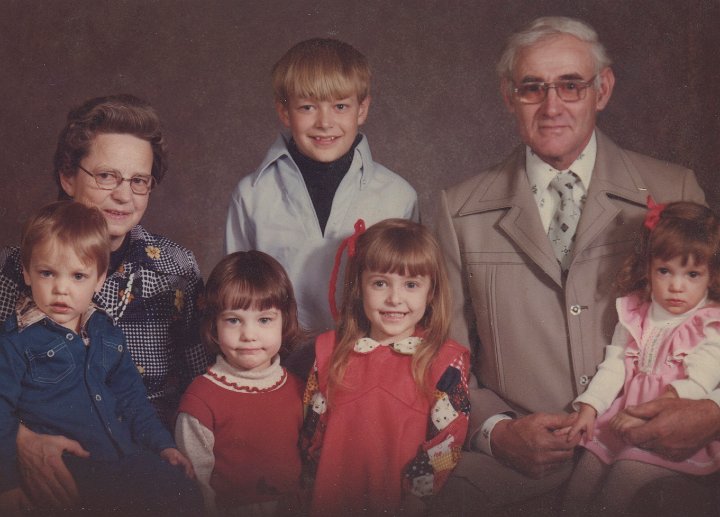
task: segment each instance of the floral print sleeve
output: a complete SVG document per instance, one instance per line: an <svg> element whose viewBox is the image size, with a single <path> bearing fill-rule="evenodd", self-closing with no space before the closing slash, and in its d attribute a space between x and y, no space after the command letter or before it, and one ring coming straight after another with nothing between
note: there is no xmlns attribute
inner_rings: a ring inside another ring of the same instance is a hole
<svg viewBox="0 0 720 517"><path fill-rule="evenodd" d="M308 379L303 399L305 410L305 417L300 436L300 447L306 475L312 478L316 472L322 446L323 437L326 424L326 411L327 405L325 396L320 390L318 382L318 372L316 362Z"/></svg>
<svg viewBox="0 0 720 517"><path fill-rule="evenodd" d="M458 355L447 368L437 384L433 396L434 400L428 420L426 440L419 448L415 457L405 468L403 483L405 491L419 497L437 494L459 461L461 449L467 432L470 408L468 396L468 360L466 355Z"/></svg>

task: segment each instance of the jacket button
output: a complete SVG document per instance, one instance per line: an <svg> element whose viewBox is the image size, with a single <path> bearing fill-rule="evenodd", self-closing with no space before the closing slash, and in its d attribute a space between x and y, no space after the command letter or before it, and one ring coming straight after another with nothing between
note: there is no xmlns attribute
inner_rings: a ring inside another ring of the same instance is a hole
<svg viewBox="0 0 720 517"><path fill-rule="evenodd" d="M572 305L570 308L570 313L575 316L580 314L582 309L580 305Z"/></svg>
<svg viewBox="0 0 720 517"><path fill-rule="evenodd" d="M97 401L101 401L102 399L101 395L100 394L96 394L95 396L95 400Z"/></svg>
<svg viewBox="0 0 720 517"><path fill-rule="evenodd" d="M118 352L122 352L123 351L123 347L122 345L118 345L117 348Z"/></svg>
<svg viewBox="0 0 720 517"><path fill-rule="evenodd" d="M54 357L55 353L55 351L53 350L49 350L46 355L47 355L48 358L50 358Z"/></svg>
<svg viewBox="0 0 720 517"><path fill-rule="evenodd" d="M73 334L69 333L65 336L68 341L74 340L72 339L74 338Z"/></svg>
<svg viewBox="0 0 720 517"><path fill-rule="evenodd" d="M584 386L588 385L590 380L588 376L586 375L582 375L579 380L580 385Z"/></svg>

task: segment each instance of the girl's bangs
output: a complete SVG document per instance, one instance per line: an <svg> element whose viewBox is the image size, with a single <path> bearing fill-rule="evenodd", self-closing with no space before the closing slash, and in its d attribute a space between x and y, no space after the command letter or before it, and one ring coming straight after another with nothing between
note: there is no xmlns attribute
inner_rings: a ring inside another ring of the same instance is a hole
<svg viewBox="0 0 720 517"><path fill-rule="evenodd" d="M413 240L406 239L401 241L383 240L378 239L368 251L365 262L367 270L383 273L388 273L411 276L428 276L432 278L436 269L433 257L421 244Z"/></svg>
<svg viewBox="0 0 720 517"><path fill-rule="evenodd" d="M261 311L273 308L277 308L283 310L287 305L288 301L283 296L279 289L273 287L265 282L251 282L244 279L237 279L224 285L220 294L218 312L226 310L257 310Z"/></svg>

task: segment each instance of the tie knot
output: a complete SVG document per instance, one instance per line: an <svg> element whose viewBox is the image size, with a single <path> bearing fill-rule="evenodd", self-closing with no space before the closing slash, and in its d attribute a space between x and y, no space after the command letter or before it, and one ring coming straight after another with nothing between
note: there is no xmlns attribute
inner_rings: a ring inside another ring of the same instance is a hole
<svg viewBox="0 0 720 517"><path fill-rule="evenodd" d="M561 194L564 192L571 192L580 181L578 176L572 171L558 172L550 183L549 187Z"/></svg>

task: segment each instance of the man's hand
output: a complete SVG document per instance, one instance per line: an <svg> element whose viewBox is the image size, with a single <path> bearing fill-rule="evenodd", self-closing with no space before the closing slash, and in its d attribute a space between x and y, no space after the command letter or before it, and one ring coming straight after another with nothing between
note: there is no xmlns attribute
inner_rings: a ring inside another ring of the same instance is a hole
<svg viewBox="0 0 720 517"><path fill-rule="evenodd" d="M190 461L176 448L165 448L160 453L161 458L176 467L182 468L187 478L191 479L195 478L194 470Z"/></svg>
<svg viewBox="0 0 720 517"><path fill-rule="evenodd" d="M670 398L660 398L638 406L628 406L625 410L629 415L646 420L644 424L624 431L620 434L627 443L652 451L670 460L681 461L688 458L711 441L720 437L720 407L711 400L694 400Z"/></svg>
<svg viewBox="0 0 720 517"><path fill-rule="evenodd" d="M551 472L561 468L563 464L572 458L575 446L579 443L580 437L568 440L566 432L555 433L555 431L567 428L574 423L575 418L565 414L556 414L536 413L515 420L509 419L498 422L491 433L491 446L494 457L518 471L532 478L540 478Z"/></svg>
<svg viewBox="0 0 720 517"><path fill-rule="evenodd" d="M616 415L612 417L609 423L611 429L616 433L621 436L632 428L640 426L646 423L645 419L633 416L624 410L620 410Z"/></svg>
<svg viewBox="0 0 720 517"><path fill-rule="evenodd" d="M86 458L90 453L83 449L78 442L59 436L45 435L34 433L21 424L17 436L18 460L25 487L32 499L39 505L54 507L58 508L71 506L78 502L79 497L75 481L63 462L62 455L65 451L80 457Z"/></svg>

